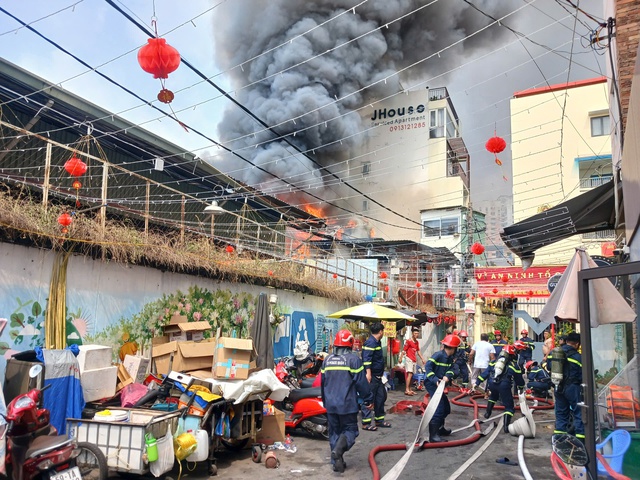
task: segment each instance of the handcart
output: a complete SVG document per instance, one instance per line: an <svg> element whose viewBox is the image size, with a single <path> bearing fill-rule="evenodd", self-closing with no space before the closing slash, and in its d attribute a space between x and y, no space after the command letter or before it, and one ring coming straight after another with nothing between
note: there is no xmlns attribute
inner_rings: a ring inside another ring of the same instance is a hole
<svg viewBox="0 0 640 480"><path fill-rule="evenodd" d="M107 421L91 419L67 419L67 431L69 435L75 438L80 442L89 442L99 447L106 457L109 468L119 472L143 475L149 472L149 467L145 439L148 433L157 439L164 437L169 429L175 433L179 417L183 414L183 410L177 410L169 413L146 409L118 408L113 410L119 417L120 421Z"/></svg>
<svg viewBox="0 0 640 480"><path fill-rule="evenodd" d="M253 395L248 399L236 405L234 399L221 398L204 405L196 401L184 418L179 420L178 430L195 432L196 436L207 435L208 443L208 471L211 476L217 475L216 453L226 450L234 451L243 449L250 441L255 444L258 433L262 429L263 400ZM178 374L175 379L186 385L196 382L201 381L186 374ZM201 456L195 461L204 461L205 457Z"/></svg>

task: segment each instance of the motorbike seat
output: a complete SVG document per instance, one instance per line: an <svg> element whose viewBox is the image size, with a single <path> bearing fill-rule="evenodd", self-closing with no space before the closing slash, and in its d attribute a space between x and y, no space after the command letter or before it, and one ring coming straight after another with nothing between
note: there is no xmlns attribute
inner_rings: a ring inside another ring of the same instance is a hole
<svg viewBox="0 0 640 480"><path fill-rule="evenodd" d="M55 436L39 436L34 438L26 453L25 458L31 458L36 457L54 449L73 443L73 438L69 438L64 435L57 435Z"/></svg>
<svg viewBox="0 0 640 480"><path fill-rule="evenodd" d="M289 396L289 400L293 402L297 401L301 399L306 398L321 397L321 387L316 387L314 388L307 388L295 389L290 392Z"/></svg>
<svg viewBox="0 0 640 480"><path fill-rule="evenodd" d="M312 388L313 384L315 380L315 377L304 377L300 382L300 387L304 389L308 388Z"/></svg>

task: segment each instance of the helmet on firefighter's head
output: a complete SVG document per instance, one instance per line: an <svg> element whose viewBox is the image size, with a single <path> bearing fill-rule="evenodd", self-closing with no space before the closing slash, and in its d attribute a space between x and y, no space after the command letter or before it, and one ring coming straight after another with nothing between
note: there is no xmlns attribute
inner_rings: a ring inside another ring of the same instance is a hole
<svg viewBox="0 0 640 480"><path fill-rule="evenodd" d="M468 337L468 334L465 330L461 330L458 334L459 337L464 337L464 338Z"/></svg>
<svg viewBox="0 0 640 480"><path fill-rule="evenodd" d="M494 333L494 335L497 335L495 336L499 335L501 336L502 335L500 330L496 330L492 333Z"/></svg>
<svg viewBox="0 0 640 480"><path fill-rule="evenodd" d="M349 330L344 329L337 332L334 343L334 347L344 347L353 348L354 342L354 338L352 334Z"/></svg>
<svg viewBox="0 0 640 480"><path fill-rule="evenodd" d="M507 353L511 355L515 355L516 351L516 350L515 346L510 344L503 347L503 350L507 352Z"/></svg>
<svg viewBox="0 0 640 480"><path fill-rule="evenodd" d="M525 336L528 335L528 331L527 329L523 329L520 333Z"/></svg>
<svg viewBox="0 0 640 480"><path fill-rule="evenodd" d="M534 364L534 361L532 360L528 360L524 365L525 368L528 372L531 369Z"/></svg>
<svg viewBox="0 0 640 480"><path fill-rule="evenodd" d="M519 340L516 340L513 345L516 350L525 350L528 348L527 344Z"/></svg>
<svg viewBox="0 0 640 480"><path fill-rule="evenodd" d="M459 335L459 331L457 330L453 330L452 334L455 335Z"/></svg>
<svg viewBox="0 0 640 480"><path fill-rule="evenodd" d="M456 335L451 334L447 334L441 342L444 346L454 348L456 348L460 346L461 342L460 338Z"/></svg>

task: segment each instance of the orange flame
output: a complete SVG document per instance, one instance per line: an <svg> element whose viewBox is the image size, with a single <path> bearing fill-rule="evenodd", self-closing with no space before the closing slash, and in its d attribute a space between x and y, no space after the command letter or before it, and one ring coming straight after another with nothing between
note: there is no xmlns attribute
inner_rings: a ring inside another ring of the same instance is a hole
<svg viewBox="0 0 640 480"><path fill-rule="evenodd" d="M304 210L308 213L315 216L316 217L322 218L324 217L324 213L322 207L316 207L309 205L304 205Z"/></svg>

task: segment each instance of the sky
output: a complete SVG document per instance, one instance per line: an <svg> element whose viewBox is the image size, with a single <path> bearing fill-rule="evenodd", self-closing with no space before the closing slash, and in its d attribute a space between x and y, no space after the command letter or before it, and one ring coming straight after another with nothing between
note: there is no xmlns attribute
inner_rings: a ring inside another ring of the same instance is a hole
<svg viewBox="0 0 640 480"><path fill-rule="evenodd" d="M277 125L281 132L305 131L293 140L298 148L324 150L328 162L336 148L326 146L335 139L346 138L359 127L351 112L375 98L402 93L402 89L446 86L459 116L463 137L471 156L472 199L476 204L512 193L509 147L501 157L503 165L499 167L483 145L494 133L510 141L509 102L514 92L604 75L604 57L588 46L588 35L598 24L570 4L598 19L603 15L601 0L478 0L472 1L364 0L193 0L187 1L27 0L0 3L0 56L146 129L211 162L233 177L257 187L264 185L256 169L235 159L225 159L211 141L189 131L102 78L7 15L11 14L94 68L151 102L162 86L138 66L136 54L149 37L113 5L150 30L154 19L158 34L210 80L208 84L183 64L167 79L166 86L176 94L171 106L179 120L217 141L238 148L267 168L286 153L281 141L254 146L270 135L237 106L239 102L270 125ZM287 172L293 165L281 163L276 172ZM312 177L318 173L310 168L307 173Z"/></svg>

